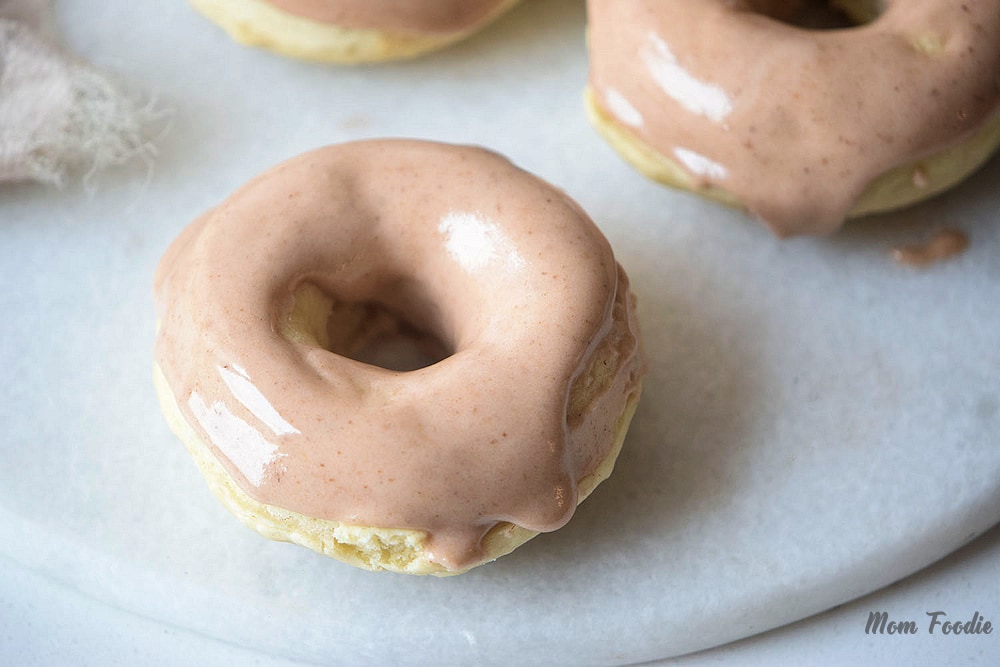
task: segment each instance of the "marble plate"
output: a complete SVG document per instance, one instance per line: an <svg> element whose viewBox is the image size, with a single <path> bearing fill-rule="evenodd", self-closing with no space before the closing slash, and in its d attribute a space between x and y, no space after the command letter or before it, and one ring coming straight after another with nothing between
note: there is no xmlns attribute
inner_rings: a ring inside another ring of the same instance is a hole
<svg viewBox="0 0 1000 667"><path fill-rule="evenodd" d="M583 3L560 0L527 3L485 33L446 52L405 65L331 70L236 47L182 3L66 0L58 4L61 29L75 50L149 92L175 113L156 160L57 191L30 185L0 188L0 311L8 317L0 343L0 452L0 555L95 597L142 615L287 657L342 663L620 664L676 655L766 630L872 591L936 560L1000 520L1000 191L1000 163L996 159L961 187L920 207L851 224L834 238L779 241L739 213L648 183L625 166L587 126L580 103L586 72ZM264 167L320 144L372 136L406 136L489 145L563 188L583 205L606 232L637 290L651 366L644 397L614 476L594 493L568 526L464 577L440 580L361 572L289 545L267 542L244 528L219 506L159 415L151 383L152 270L169 241L194 217ZM958 226L972 238L969 251L952 261L919 271L892 263L891 248L926 237L942 226Z"/></svg>

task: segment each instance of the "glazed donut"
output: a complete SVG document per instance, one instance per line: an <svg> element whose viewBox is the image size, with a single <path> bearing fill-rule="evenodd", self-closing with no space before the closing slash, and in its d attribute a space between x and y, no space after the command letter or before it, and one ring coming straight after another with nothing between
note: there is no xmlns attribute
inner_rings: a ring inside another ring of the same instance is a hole
<svg viewBox="0 0 1000 667"><path fill-rule="evenodd" d="M576 507L611 471L640 394L644 363L628 280L601 233L578 206L558 190L484 149L402 140L346 143L301 155L257 177L188 227L169 248L158 267L154 289L160 323L155 348L156 382L163 412L223 503L245 523L268 537L294 542L363 568L451 575L503 555L538 533L562 527ZM404 332L425 347L431 361L397 370L366 362L380 341Z"/></svg>
<svg viewBox="0 0 1000 667"><path fill-rule="evenodd" d="M191 5L206 17L224 28L233 39L246 45L262 47L287 56L309 60L345 64L351 64L411 58L443 48L476 32L517 4L520 0L396 0L376 2L368 0L190 0Z"/></svg>
<svg viewBox="0 0 1000 667"><path fill-rule="evenodd" d="M806 30L766 16L799 3L785 1L715 0L692 2L642 0L588 0L591 62L587 104L592 123L627 160L650 178L746 208L779 235L831 233L848 217L893 209L927 198L956 184L985 162L1000 143L1000 1L956 2L945 0L888 0L878 3L855 0L840 3L863 25L833 30Z"/></svg>

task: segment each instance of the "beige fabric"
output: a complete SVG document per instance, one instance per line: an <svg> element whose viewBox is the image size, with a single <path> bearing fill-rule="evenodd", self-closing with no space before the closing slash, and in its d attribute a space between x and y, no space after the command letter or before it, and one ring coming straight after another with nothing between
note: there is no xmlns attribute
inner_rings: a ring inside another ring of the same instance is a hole
<svg viewBox="0 0 1000 667"><path fill-rule="evenodd" d="M146 137L148 127L164 117L148 104L143 104L114 81L68 53L57 45L52 27L52 9L50 0L0 0L0 182L30 180L59 184L68 174L79 173L86 177L105 167L123 163L138 156L148 163L155 152Z"/></svg>

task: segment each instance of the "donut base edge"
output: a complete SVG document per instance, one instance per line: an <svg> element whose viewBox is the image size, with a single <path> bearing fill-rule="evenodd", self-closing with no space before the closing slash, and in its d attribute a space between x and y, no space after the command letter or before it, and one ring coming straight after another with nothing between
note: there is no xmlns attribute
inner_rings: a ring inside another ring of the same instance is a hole
<svg viewBox="0 0 1000 667"><path fill-rule="evenodd" d="M426 537L421 531L393 529L386 530L368 529L336 521L318 519L256 501L240 488L186 420L181 412L165 375L158 365L154 365L154 383L162 412L170 429L183 444L205 479L214 496L245 525L269 539L294 543L358 567L371 570L393 568L374 564L385 558L385 552L401 548L417 552ZM415 558L406 566L400 565L396 571L431 574L443 569L439 565ZM368 536L361 533L365 530L369 530Z"/></svg>
<svg viewBox="0 0 1000 667"><path fill-rule="evenodd" d="M431 560L423 547L427 535L420 530L366 527L312 517L256 501L240 488L182 415L165 375L158 365L154 364L154 383L162 412L171 431L183 443L217 500L245 525L268 539L294 543L361 569L419 575L450 576L461 574L508 554L541 533L505 522L495 525L481 541L487 557L461 570L449 570ZM587 498L600 483L610 476L622 447L641 395L641 381L632 390L615 425L615 436L608 453L597 468L578 482L578 504Z"/></svg>
<svg viewBox="0 0 1000 667"><path fill-rule="evenodd" d="M440 35L403 34L373 29L350 28L322 23L290 14L274 7L261 0L188 0L189 4L200 14L223 29L235 41L246 46L259 47L287 57L303 60L346 65L411 59L441 49L470 36L498 18L522 0L506 0L482 21L467 29Z"/></svg>
<svg viewBox="0 0 1000 667"><path fill-rule="evenodd" d="M592 88L588 86L584 93L584 106L590 123L602 138L630 165L649 179L664 185L691 192L735 208L743 209L742 204L726 190L707 184L701 184L677 162L657 151L626 129L599 106Z"/></svg>
<svg viewBox="0 0 1000 667"><path fill-rule="evenodd" d="M928 157L899 166L883 174L869 185L849 214L850 218L886 212L912 205L931 198L956 186L984 165L1000 147L1000 109L967 139Z"/></svg>
<svg viewBox="0 0 1000 667"><path fill-rule="evenodd" d="M936 196L956 186L985 164L1000 146L1000 109L987 122L966 139L933 154L892 168L870 183L848 214L848 219L889 212L911 206ZM700 183L677 162L653 148L615 120L598 104L593 90L588 85L583 98L588 118L595 129L626 162L649 179L667 186L687 191L741 210L747 209L736 197L724 189Z"/></svg>

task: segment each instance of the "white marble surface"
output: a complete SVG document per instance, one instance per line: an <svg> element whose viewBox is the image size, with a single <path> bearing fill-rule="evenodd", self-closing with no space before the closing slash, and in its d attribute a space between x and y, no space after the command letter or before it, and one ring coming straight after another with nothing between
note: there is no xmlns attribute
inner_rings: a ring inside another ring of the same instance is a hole
<svg viewBox="0 0 1000 667"><path fill-rule="evenodd" d="M579 103L586 72L582 3L559 0L532 1L475 40L416 63L344 71L306 65L235 47L178 1L58 2L61 25L74 49L156 94L177 113L149 178L141 167L100 178L94 192L21 186L0 190L0 307L10 316L0 343L2 448L5 466L0 467L0 556L103 603L252 649L312 661L506 662L515 636L521 663L614 664L656 659L709 647L813 614L886 585L942 557L1000 520L1000 319L994 310L1000 291L999 161L995 160L963 186L927 205L855 225L833 238L778 241L733 211L649 184L622 164L586 125ZM291 546L264 542L221 510L159 417L149 379L153 313L148 283L162 249L188 221L255 173L290 155L322 144L367 136L410 136L489 145L567 190L604 228L638 291L651 368L643 403L616 471L563 531L540 538L497 563L452 580L418 579L359 572ZM894 244L916 240L943 225L957 225L972 236L972 248L959 259L921 272L894 265L887 257Z"/></svg>
<svg viewBox="0 0 1000 667"><path fill-rule="evenodd" d="M978 611L995 622L1000 614L1000 528L993 529L970 545L906 580L820 615L750 638L686 656L644 663L650 667L797 667L805 662L814 667L853 665L994 665L1000 662L1000 629L977 636L944 636L939 629L928 633L926 612L944 610L952 618L969 618ZM109 607L0 560L0 651L10 663L25 667L45 667L70 664L80 667L141 664L151 667L198 664L203 667L222 667L236 664L260 667L288 667L305 664L221 642ZM920 633L906 636L868 635L863 630L872 611L885 611L898 620L912 619L919 623Z"/></svg>

